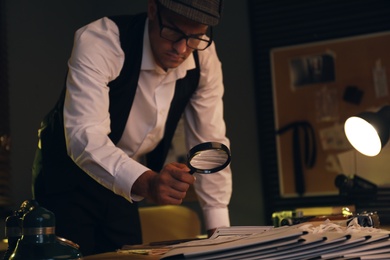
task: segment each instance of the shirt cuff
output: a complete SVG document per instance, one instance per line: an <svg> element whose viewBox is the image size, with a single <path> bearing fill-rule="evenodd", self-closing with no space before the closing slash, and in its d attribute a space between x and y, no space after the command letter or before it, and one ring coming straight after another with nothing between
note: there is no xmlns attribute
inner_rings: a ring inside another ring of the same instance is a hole
<svg viewBox="0 0 390 260"><path fill-rule="evenodd" d="M116 175L113 189L114 193L124 197L130 202L135 201L139 201L145 198L131 193L132 187L134 183L142 174L150 169L143 165L135 161L130 161L121 165L118 170Z"/></svg>
<svg viewBox="0 0 390 260"><path fill-rule="evenodd" d="M207 209L203 210L204 217L206 230L209 230L214 229L220 227L229 227L230 225L229 213L228 208L214 208L210 209Z"/></svg>

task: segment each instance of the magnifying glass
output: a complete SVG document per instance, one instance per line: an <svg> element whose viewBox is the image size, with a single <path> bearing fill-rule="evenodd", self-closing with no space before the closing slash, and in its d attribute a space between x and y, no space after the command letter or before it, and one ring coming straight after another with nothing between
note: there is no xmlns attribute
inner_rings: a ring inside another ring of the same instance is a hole
<svg viewBox="0 0 390 260"><path fill-rule="evenodd" d="M202 143L195 146L188 152L187 157L188 166L191 170L190 173L192 174L196 172L198 173L207 174L218 172L228 166L231 160L231 155L230 151L228 147L221 143L215 142L205 142L207 143Z"/></svg>

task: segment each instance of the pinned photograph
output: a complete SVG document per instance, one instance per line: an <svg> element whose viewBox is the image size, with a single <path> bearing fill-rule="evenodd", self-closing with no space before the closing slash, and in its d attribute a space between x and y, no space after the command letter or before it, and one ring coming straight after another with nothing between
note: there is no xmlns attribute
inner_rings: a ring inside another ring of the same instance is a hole
<svg viewBox="0 0 390 260"><path fill-rule="evenodd" d="M318 55L304 56L291 59L289 62L291 78L291 83L293 91L297 88L312 84L330 82L335 82L335 66L334 57L330 54L320 54Z"/></svg>

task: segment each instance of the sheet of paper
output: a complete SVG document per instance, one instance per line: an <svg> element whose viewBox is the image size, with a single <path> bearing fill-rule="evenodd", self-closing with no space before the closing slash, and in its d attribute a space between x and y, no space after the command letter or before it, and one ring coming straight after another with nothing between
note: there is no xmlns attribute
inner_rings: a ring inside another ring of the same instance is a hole
<svg viewBox="0 0 390 260"><path fill-rule="evenodd" d="M378 254L366 256L362 256L361 255L360 260L371 260L378 259L382 260L386 259L390 259L390 253L386 253L388 254Z"/></svg>
<svg viewBox="0 0 390 260"><path fill-rule="evenodd" d="M364 255L363 251L370 250L376 248L378 248L384 245L390 245L389 237L389 233L372 233L370 238L365 242L367 243L361 244L358 248L354 248L346 249L341 248L336 252L321 255L322 260L323 259L333 259L338 257L342 257L347 255L359 252L363 255ZM373 243L376 242L378 243Z"/></svg>
<svg viewBox="0 0 390 260"><path fill-rule="evenodd" d="M225 227L217 228L217 229L209 239L213 239L220 236L224 236L243 235L247 235L263 233L264 232L274 228L273 226L235 226L231 227Z"/></svg>
<svg viewBox="0 0 390 260"><path fill-rule="evenodd" d="M206 260L208 256L217 254L223 252L224 254L229 250L232 252L239 250L245 247L256 246L257 250L261 250L263 245L270 245L268 244L281 241L292 240L306 233L296 228L287 227L285 228L279 228L271 229L267 231L260 234L256 234L247 236L237 240L231 241L225 243L213 244L198 246L194 246L191 241L192 245L189 247L184 246L186 243L181 244L181 247L175 247L164 255L163 255L161 259L168 259L171 257L183 256L184 257L197 257L201 256L201 258Z"/></svg>

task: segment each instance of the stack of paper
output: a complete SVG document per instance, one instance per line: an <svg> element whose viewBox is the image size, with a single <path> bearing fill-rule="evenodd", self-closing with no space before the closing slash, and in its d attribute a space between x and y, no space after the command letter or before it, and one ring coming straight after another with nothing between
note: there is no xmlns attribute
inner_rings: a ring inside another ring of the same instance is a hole
<svg viewBox="0 0 390 260"><path fill-rule="evenodd" d="M193 259L212 260L216 259L233 260L270 259L274 260L283 259L293 260L312 259L390 259L390 232L373 228L339 227L331 223L326 223L322 226L313 227L308 224L286 227L271 228L265 227L258 227L257 231L251 233L249 228L242 228L243 233L238 232L241 228L235 227L231 228L232 232L228 233L229 228L225 229L209 239L193 241L172 246L168 252L161 256L161 259Z"/></svg>

